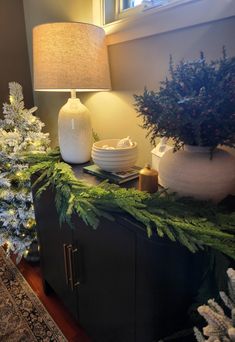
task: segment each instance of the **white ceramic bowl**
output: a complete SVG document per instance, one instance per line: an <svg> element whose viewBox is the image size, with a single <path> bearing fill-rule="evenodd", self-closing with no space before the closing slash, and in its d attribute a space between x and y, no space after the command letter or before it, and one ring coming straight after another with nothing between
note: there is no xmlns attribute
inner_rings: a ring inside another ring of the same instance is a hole
<svg viewBox="0 0 235 342"><path fill-rule="evenodd" d="M116 148L117 144L121 139L108 139L102 140L97 142L93 144L92 151L92 158L95 164L99 166L103 170L112 172L125 171L129 169L135 165L137 158L137 143L135 142L132 146L121 148ZM102 146L114 147L116 149L107 149Z"/></svg>

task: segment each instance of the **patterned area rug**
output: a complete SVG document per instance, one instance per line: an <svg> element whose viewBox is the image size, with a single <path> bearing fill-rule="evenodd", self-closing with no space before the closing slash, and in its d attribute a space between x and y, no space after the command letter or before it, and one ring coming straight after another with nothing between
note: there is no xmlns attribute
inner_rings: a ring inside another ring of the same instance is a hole
<svg viewBox="0 0 235 342"><path fill-rule="evenodd" d="M5 256L4 250L0 247L0 342L32 342L36 341L51 342L66 342L67 340L63 335L47 311L11 260Z"/></svg>

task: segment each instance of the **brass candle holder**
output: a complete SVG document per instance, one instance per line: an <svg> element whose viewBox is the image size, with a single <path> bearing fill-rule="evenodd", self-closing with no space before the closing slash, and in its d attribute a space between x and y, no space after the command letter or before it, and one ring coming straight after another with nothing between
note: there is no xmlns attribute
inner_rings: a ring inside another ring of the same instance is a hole
<svg viewBox="0 0 235 342"><path fill-rule="evenodd" d="M149 164L146 164L144 168L140 170L139 175L139 185L138 187L140 191L146 191L150 193L153 193L157 191L158 189L158 173L156 170L152 169L151 168Z"/></svg>

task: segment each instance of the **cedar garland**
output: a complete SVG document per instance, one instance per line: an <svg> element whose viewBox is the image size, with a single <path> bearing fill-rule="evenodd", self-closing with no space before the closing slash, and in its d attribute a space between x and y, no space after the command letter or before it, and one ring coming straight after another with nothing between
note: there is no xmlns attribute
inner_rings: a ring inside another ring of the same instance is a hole
<svg viewBox="0 0 235 342"><path fill-rule="evenodd" d="M167 236L170 240L179 242L185 246L192 252L202 249L206 246L213 248L235 259L235 212L231 213L227 213L220 206L216 206L209 202L204 202L186 198L177 198L164 191L151 195L145 192L141 192L135 189L129 189L121 188L116 185L110 184L105 181L96 186L92 186L81 180L77 179L73 173L72 169L68 164L56 160L56 153L47 156L33 155L29 155L25 157L29 163L34 163L27 172L28 176L38 172L41 174L37 179L36 184L40 184L36 195L39 196L51 185L55 191L55 198L56 206L61 223L66 222L72 226L71 219L72 214L76 214L89 226L95 229L98 227L101 216L113 221L116 214L126 214L130 216L139 223L145 226L147 233L150 238L154 233L160 237Z"/></svg>

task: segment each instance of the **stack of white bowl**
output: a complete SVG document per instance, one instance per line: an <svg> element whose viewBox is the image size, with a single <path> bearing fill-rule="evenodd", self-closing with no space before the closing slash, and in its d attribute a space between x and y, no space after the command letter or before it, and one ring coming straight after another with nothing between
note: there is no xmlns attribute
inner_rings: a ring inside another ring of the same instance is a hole
<svg viewBox="0 0 235 342"><path fill-rule="evenodd" d="M119 143L120 139L109 139L105 140L102 140L94 143L92 149L92 158L95 164L99 166L102 170L111 172L115 172L126 171L130 169L135 165L137 158L137 143L133 142L131 146L123 147L117 147L118 143Z"/></svg>

